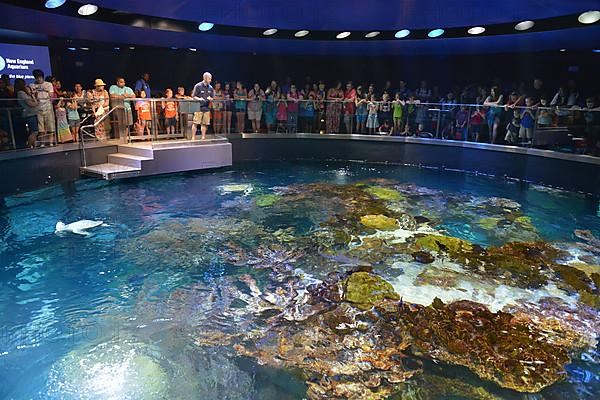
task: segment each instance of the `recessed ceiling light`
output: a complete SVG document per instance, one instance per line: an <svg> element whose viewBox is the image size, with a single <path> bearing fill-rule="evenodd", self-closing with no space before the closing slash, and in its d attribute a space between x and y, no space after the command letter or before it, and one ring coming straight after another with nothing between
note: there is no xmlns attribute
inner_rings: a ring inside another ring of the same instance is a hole
<svg viewBox="0 0 600 400"><path fill-rule="evenodd" d="M592 50L592 52L596 53L600 53L600 49L596 49Z"/></svg>
<svg viewBox="0 0 600 400"><path fill-rule="evenodd" d="M535 22L530 20L526 20L528 21L523 21L515 25L514 29L520 31L524 31L532 28L535 24Z"/></svg>
<svg viewBox="0 0 600 400"><path fill-rule="evenodd" d="M479 26L477 27L473 27L468 30L468 33L472 35L478 35L484 33L486 29L483 27Z"/></svg>
<svg viewBox="0 0 600 400"><path fill-rule="evenodd" d="M50 9L57 8L63 5L66 1L67 0L47 0L45 3L45 7Z"/></svg>
<svg viewBox="0 0 600 400"><path fill-rule="evenodd" d="M307 30L300 30L293 35L298 38L299 38L307 36L310 32Z"/></svg>
<svg viewBox="0 0 600 400"><path fill-rule="evenodd" d="M578 20L580 23L585 24L591 24L596 22L600 20L600 11L596 10L591 10L593 11L588 11L583 13L579 15Z"/></svg>
<svg viewBox="0 0 600 400"><path fill-rule="evenodd" d="M68 47L68 50L71 51L76 51L76 48L74 47Z"/></svg>
<svg viewBox="0 0 600 400"><path fill-rule="evenodd" d="M563 49L558 50L561 52L566 52L567 50L563 48Z"/></svg>
<svg viewBox="0 0 600 400"><path fill-rule="evenodd" d="M428 33L428 37L433 38L435 38L443 35L444 33L444 29L434 29Z"/></svg>
<svg viewBox="0 0 600 400"><path fill-rule="evenodd" d="M190 51L195 52L198 50L195 48L189 48Z"/></svg>
<svg viewBox="0 0 600 400"><path fill-rule="evenodd" d="M402 29L404 30L400 30L395 33L395 38L402 39L400 38L404 38L410 35L410 30L406 29Z"/></svg>
<svg viewBox="0 0 600 400"><path fill-rule="evenodd" d="M134 50L136 48L134 46L130 46L129 48L130 50Z"/></svg>
<svg viewBox="0 0 600 400"><path fill-rule="evenodd" d="M177 47L173 46L169 48L172 50L176 50L179 48Z"/></svg>
<svg viewBox="0 0 600 400"><path fill-rule="evenodd" d="M98 6L93 4L86 4L81 6L78 10L78 14L84 16L88 16L93 14L97 12L98 10Z"/></svg>
<svg viewBox="0 0 600 400"><path fill-rule="evenodd" d="M118 50L116 51L120 50L120 47L114 47L113 50Z"/></svg>
<svg viewBox="0 0 600 400"><path fill-rule="evenodd" d="M272 28L264 31L263 34L265 36L269 36L273 35L278 32L278 29Z"/></svg>
<svg viewBox="0 0 600 400"><path fill-rule="evenodd" d="M214 23L207 22L203 22L198 25L198 29L201 31L207 31L211 30L214 26Z"/></svg>
<svg viewBox="0 0 600 400"><path fill-rule="evenodd" d="M84 51L89 51L89 47L81 47L80 49Z"/></svg>
<svg viewBox="0 0 600 400"><path fill-rule="evenodd" d="M373 38L379 36L381 32L377 31L372 31L374 32L370 32L365 35L365 38Z"/></svg>
<svg viewBox="0 0 600 400"><path fill-rule="evenodd" d="M342 32L337 35L336 34L336 39L343 39L349 37L351 34L351 32L345 31L346 32Z"/></svg>

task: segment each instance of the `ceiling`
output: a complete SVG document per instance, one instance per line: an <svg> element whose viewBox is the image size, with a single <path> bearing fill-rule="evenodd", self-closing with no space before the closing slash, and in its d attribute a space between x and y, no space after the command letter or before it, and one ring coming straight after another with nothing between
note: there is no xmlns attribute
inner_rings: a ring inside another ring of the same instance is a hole
<svg viewBox="0 0 600 400"><path fill-rule="evenodd" d="M239 27L322 30L371 30L424 29L481 26L563 16L600 9L600 0L506 0L493 2L482 0L313 0L309 2L293 0L174 0L149 1L99 0L94 4L117 11L198 23L204 21ZM502 52L527 52L566 49L590 49L600 47L600 23L574 28L540 32L513 33L501 35L455 38L352 41L354 40L294 40L259 37L242 37L200 32L179 32L142 28L120 24L96 21L83 17L76 17L23 7L29 0L0 1L0 29L29 32L79 41L98 41L123 44L186 48L211 51L329 55L333 54L378 55L467 54Z"/></svg>
<svg viewBox="0 0 600 400"><path fill-rule="evenodd" d="M100 0L93 2L99 6L117 10L154 16L238 26L291 29L326 30L368 30L433 28L481 25L545 18L577 13L600 8L600 0L504 0L500 1L480 0L313 0L309 1L291 0L180 0L141 1Z"/></svg>

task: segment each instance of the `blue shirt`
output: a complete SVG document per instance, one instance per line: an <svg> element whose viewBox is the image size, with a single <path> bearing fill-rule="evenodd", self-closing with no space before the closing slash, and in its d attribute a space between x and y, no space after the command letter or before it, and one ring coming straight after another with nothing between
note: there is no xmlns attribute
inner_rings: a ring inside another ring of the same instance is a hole
<svg viewBox="0 0 600 400"><path fill-rule="evenodd" d="M145 91L146 95L146 98L151 98L151 89L149 85L145 80L141 79L139 79L136 83L134 90L137 92Z"/></svg>
<svg viewBox="0 0 600 400"><path fill-rule="evenodd" d="M214 89L210 84L206 84L203 80L195 85L192 93L192 97L199 98L200 111L205 112L209 111L209 100L206 99L209 97L214 98Z"/></svg>

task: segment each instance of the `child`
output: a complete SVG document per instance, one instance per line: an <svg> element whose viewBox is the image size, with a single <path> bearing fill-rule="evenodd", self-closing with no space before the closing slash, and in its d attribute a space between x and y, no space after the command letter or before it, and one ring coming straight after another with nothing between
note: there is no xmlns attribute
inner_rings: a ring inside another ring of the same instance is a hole
<svg viewBox="0 0 600 400"><path fill-rule="evenodd" d="M402 124L403 114L405 103L401 100L401 96L399 92L395 94L395 99L392 103L393 113L393 130L394 134L399 134L403 130Z"/></svg>
<svg viewBox="0 0 600 400"><path fill-rule="evenodd" d="M316 106L315 101L316 99L314 91L310 91L308 95L308 100L304 102L304 110L306 119L305 122L305 131L308 133L313 133L313 123L315 119L315 110Z"/></svg>
<svg viewBox="0 0 600 400"><path fill-rule="evenodd" d="M551 108L547 108L549 107L546 96L542 96L540 99L540 108L537 122L539 127L548 127L552 126L554 114Z"/></svg>
<svg viewBox="0 0 600 400"><path fill-rule="evenodd" d="M510 144L517 144L518 142L519 133L521 125L520 114L519 110L514 110L513 114L513 118L507 126L507 132L505 137L505 141Z"/></svg>
<svg viewBox="0 0 600 400"><path fill-rule="evenodd" d="M74 94L72 100L68 102L67 107L67 117L68 123L71 133L74 142L77 142L79 137L79 133L81 118L78 110L80 105L77 100Z"/></svg>
<svg viewBox="0 0 600 400"><path fill-rule="evenodd" d="M392 128L388 121L386 120L385 119L379 128L379 134L383 136L387 136L391 135Z"/></svg>
<svg viewBox="0 0 600 400"><path fill-rule="evenodd" d="M467 106L463 105L457 113L456 116L456 134L455 136L457 140L467 141L468 131L469 111L467 110Z"/></svg>
<svg viewBox="0 0 600 400"><path fill-rule="evenodd" d="M530 97L526 97L526 108L523 109L520 116L521 118L521 124L519 132L519 138L523 145L531 144L536 119L535 114L532 108L533 104L533 99Z"/></svg>
<svg viewBox="0 0 600 400"><path fill-rule="evenodd" d="M382 97L382 101L379 106L379 110L378 119L382 122L383 122L387 121L388 125L391 125L392 121L392 104L389 100L389 95L388 93L384 93Z"/></svg>
<svg viewBox="0 0 600 400"><path fill-rule="evenodd" d="M484 123L486 121L486 117L485 112L482 107L478 106L472 116L470 122L472 135L475 138L475 142L479 142L480 139L481 127Z"/></svg>
<svg viewBox="0 0 600 400"><path fill-rule="evenodd" d="M369 134L375 134L376 130L379 126L377 113L378 109L378 105L376 101L376 98L374 94L372 94L369 102L367 107L368 111L367 123L366 126Z"/></svg>
<svg viewBox="0 0 600 400"><path fill-rule="evenodd" d="M288 117L287 114L287 103L279 88L276 96L277 106L277 112L276 116L277 122L277 132L285 132L287 127L286 125Z"/></svg>
<svg viewBox="0 0 600 400"><path fill-rule="evenodd" d="M56 116L58 136L58 143L64 143L73 141L73 137L71 133L67 119L67 112L65 108L65 102L63 98L61 98L58 103L55 110Z"/></svg>
<svg viewBox="0 0 600 400"><path fill-rule="evenodd" d="M144 136L146 131L148 132L148 136L150 136L150 131L151 117L150 102L142 100L136 102L135 108L136 108L138 119L138 133L141 133L142 136ZM140 98L145 98L146 96L145 91L140 91Z"/></svg>
<svg viewBox="0 0 600 400"><path fill-rule="evenodd" d="M172 135L176 134L176 129L178 118L178 111L177 102L173 101L173 90L169 88L165 90L165 94L167 101L162 101L162 108L165 117L165 121L166 133Z"/></svg>
<svg viewBox="0 0 600 400"><path fill-rule="evenodd" d="M367 121L368 109L367 111L368 98L366 94L363 94L362 87L357 88L356 103L356 111L357 129L357 133L362 134L364 133L366 121Z"/></svg>
<svg viewBox="0 0 600 400"><path fill-rule="evenodd" d="M407 136L411 136L416 133L417 128L416 117L417 104L421 102L412 94L411 94L407 103L406 110L406 122L404 134Z"/></svg>

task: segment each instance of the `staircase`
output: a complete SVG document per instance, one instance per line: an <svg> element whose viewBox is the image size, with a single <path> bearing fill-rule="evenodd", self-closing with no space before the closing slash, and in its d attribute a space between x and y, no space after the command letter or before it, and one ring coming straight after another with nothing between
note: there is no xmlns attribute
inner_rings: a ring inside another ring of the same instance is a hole
<svg viewBox="0 0 600 400"><path fill-rule="evenodd" d="M216 138L202 141L181 140L149 143L136 143L119 145L117 153L107 155L107 163L81 167L81 173L86 176L109 180L186 171L215 168L232 165L232 154L231 145L227 139L221 138Z"/></svg>

